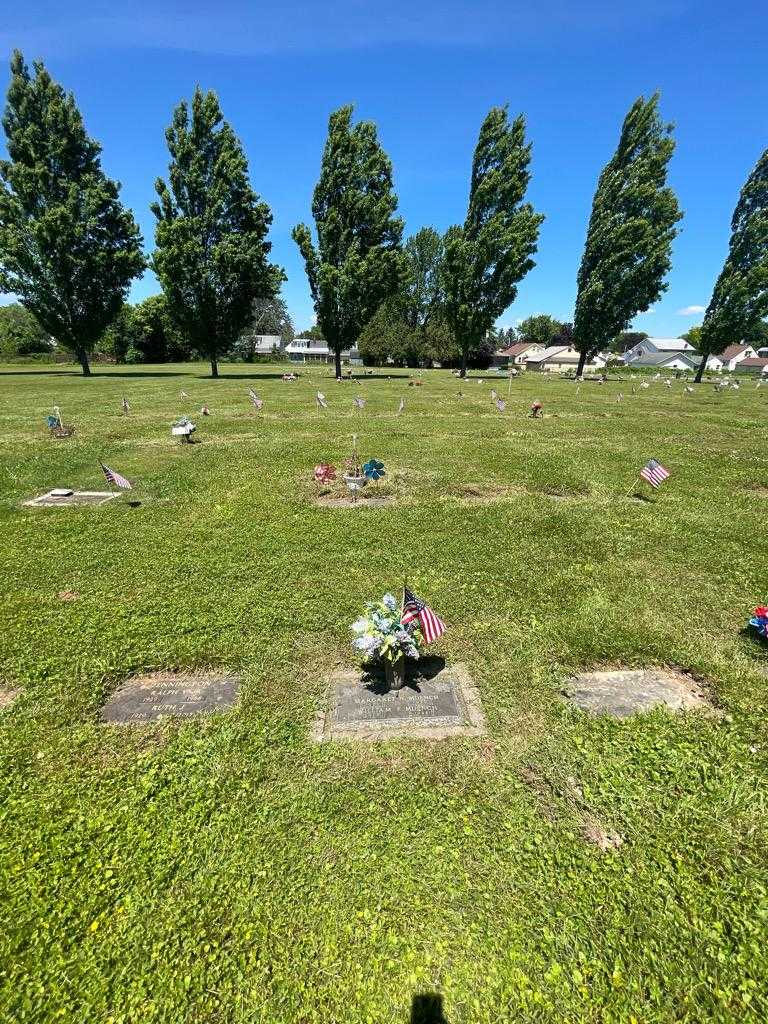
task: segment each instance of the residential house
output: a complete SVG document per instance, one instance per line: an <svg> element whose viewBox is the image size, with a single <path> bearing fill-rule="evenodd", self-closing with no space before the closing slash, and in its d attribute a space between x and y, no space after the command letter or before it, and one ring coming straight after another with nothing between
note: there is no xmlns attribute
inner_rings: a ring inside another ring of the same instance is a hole
<svg viewBox="0 0 768 1024"><path fill-rule="evenodd" d="M253 351L254 355L265 356L273 355L278 356L285 345L279 335L266 335L256 334L250 336L249 340L253 343Z"/></svg>
<svg viewBox="0 0 768 1024"><path fill-rule="evenodd" d="M544 350L544 346L537 343L521 342L504 349L497 350L492 361L492 365L498 367L507 367L512 366L520 368L524 367L530 355L535 354L541 354Z"/></svg>
<svg viewBox="0 0 768 1024"><path fill-rule="evenodd" d="M743 360L756 358L758 354L752 346L743 344L736 344L728 347L718 357L722 364L723 368L729 371L733 371L739 367L739 365Z"/></svg>
<svg viewBox="0 0 768 1024"><path fill-rule="evenodd" d="M629 365L634 366L652 367L659 370L678 371L688 371L697 369L699 360L696 352L663 352L645 355L635 360ZM708 368L717 370L716 366L711 366L708 360Z"/></svg>
<svg viewBox="0 0 768 1024"><path fill-rule="evenodd" d="M739 371L745 372L758 375L768 376L768 358L761 358L756 356L742 359L738 366Z"/></svg>
<svg viewBox="0 0 768 1024"><path fill-rule="evenodd" d="M672 339L654 338L646 338L629 349L624 354L624 360L627 365L659 365L653 361L646 361L651 357L656 357L660 355L666 355L688 353L695 354L695 347L681 338Z"/></svg>
<svg viewBox="0 0 768 1024"><path fill-rule="evenodd" d="M298 363L319 362L326 363L334 361L334 353L329 347L326 341L306 338L296 338L285 347L284 351L291 361ZM354 348L350 350L342 350L341 355L342 360L359 366L363 363L358 350Z"/></svg>
<svg viewBox="0 0 768 1024"><path fill-rule="evenodd" d="M576 372L581 354L572 346L551 346L538 353L531 354L526 361L526 369L530 371L553 372ZM586 363L584 369L587 371L604 370L607 364L607 358L599 353Z"/></svg>

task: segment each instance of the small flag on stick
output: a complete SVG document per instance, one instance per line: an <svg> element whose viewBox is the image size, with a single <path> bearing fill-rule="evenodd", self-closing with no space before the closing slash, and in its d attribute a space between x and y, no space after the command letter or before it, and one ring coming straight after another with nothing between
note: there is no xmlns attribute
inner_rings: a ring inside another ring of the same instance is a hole
<svg viewBox="0 0 768 1024"><path fill-rule="evenodd" d="M103 462L99 462L108 484L117 486L118 488L125 489L132 489L132 484L124 477L120 474L106 466Z"/></svg>
<svg viewBox="0 0 768 1024"><path fill-rule="evenodd" d="M359 397L355 397L353 401L356 409L361 410L365 407L365 399Z"/></svg>
<svg viewBox="0 0 768 1024"><path fill-rule="evenodd" d="M401 397L397 413L397 415L399 415L403 412L405 407L405 403L404 398Z"/></svg>
<svg viewBox="0 0 768 1024"><path fill-rule="evenodd" d="M441 636L446 631L446 625L431 609L405 586L404 591L403 604L401 616L401 624L406 625L414 621L418 621L425 643L429 644Z"/></svg>
<svg viewBox="0 0 768 1024"><path fill-rule="evenodd" d="M316 403L318 408L328 409L328 406L324 394L317 390L316 397Z"/></svg>
<svg viewBox="0 0 768 1024"><path fill-rule="evenodd" d="M122 410L124 414L128 414L130 411L130 406L127 399L124 397L122 397Z"/></svg>
<svg viewBox="0 0 768 1024"><path fill-rule="evenodd" d="M654 459L650 459L646 466L640 471L640 477L656 489L670 476L670 472L660 463Z"/></svg>
<svg viewBox="0 0 768 1024"><path fill-rule="evenodd" d="M249 388L248 390L248 394L251 402L259 412L263 407L264 402L253 390Z"/></svg>
<svg viewBox="0 0 768 1024"><path fill-rule="evenodd" d="M506 406L506 402L502 399L497 397L494 404L499 412L502 413L505 411Z"/></svg>
<svg viewBox="0 0 768 1024"><path fill-rule="evenodd" d="M189 395L183 390L181 390L180 395L181 399L188 399Z"/></svg>

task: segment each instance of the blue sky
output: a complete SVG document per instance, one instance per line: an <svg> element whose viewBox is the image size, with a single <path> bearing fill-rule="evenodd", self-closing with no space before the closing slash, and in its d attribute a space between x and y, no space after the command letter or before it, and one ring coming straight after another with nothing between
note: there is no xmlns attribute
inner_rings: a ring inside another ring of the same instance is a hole
<svg viewBox="0 0 768 1024"><path fill-rule="evenodd" d="M358 0L337 0L333 3L159 2L127 6L74 1L6 5L0 25L0 55L20 46L28 60L43 59L55 77L76 95L91 134L102 143L105 170L123 183L122 198L138 217L148 249L152 245L154 181L168 166L164 134L173 106L197 84L215 90L248 155L253 185L273 209L273 255L289 276L284 292L298 330L315 320L302 266L290 233L295 222L308 220L329 111L354 101L357 116L374 120L394 165L396 187L408 234L430 224L441 230L464 218L472 153L481 121L490 106L504 103L525 114L533 147L531 201L545 214L536 267L521 284L516 302L498 321L506 325L537 311L572 318L576 276L597 175L615 147L622 118L636 96L661 90L663 115L675 124L677 144L670 177L685 212L666 295L634 325L656 336L675 336L700 320L726 251L731 213L743 181L768 143L768 82L766 54L768 6L755 0L732 5L686 0L488 2L392 2L382 6ZM159 290L150 273L131 289L134 300Z"/></svg>

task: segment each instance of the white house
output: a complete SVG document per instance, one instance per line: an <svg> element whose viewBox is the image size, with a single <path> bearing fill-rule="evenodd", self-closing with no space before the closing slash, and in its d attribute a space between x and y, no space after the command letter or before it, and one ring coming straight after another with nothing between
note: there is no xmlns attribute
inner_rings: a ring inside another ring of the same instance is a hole
<svg viewBox="0 0 768 1024"><path fill-rule="evenodd" d="M544 346L537 343L526 343L524 342L515 344L507 348L498 350L495 354L493 360L493 366L505 367L509 366L524 367L530 355L536 355L544 352Z"/></svg>
<svg viewBox="0 0 768 1024"><path fill-rule="evenodd" d="M291 362L303 363L312 362L322 362L326 363L334 361L334 353L329 347L326 341L304 338L296 338L283 349ZM350 350L342 350L341 355L342 360L358 365L362 363L359 351L354 348Z"/></svg>
<svg viewBox="0 0 768 1024"><path fill-rule="evenodd" d="M542 351L528 356L525 369L546 372L576 372L581 354L572 346L550 346ZM607 358L599 353L585 364L584 370L603 370L607 363Z"/></svg>
<svg viewBox="0 0 768 1024"><path fill-rule="evenodd" d="M757 357L757 352L752 346L744 344L736 344L728 347L717 357L720 361L723 368L729 371L733 371L738 368L739 364L746 359L753 359Z"/></svg>
<svg viewBox="0 0 768 1024"><path fill-rule="evenodd" d="M624 357L626 365L659 365L657 361L646 361L651 357L657 357L661 355L678 355L684 353L695 354L695 347L681 338L672 339L654 338L646 338L625 352Z"/></svg>
<svg viewBox="0 0 768 1024"><path fill-rule="evenodd" d="M698 354L694 351L687 352L680 351L674 352L649 354L639 357L627 365L633 366L654 367L659 370L682 371L689 371L697 368L699 360ZM708 369L718 369L719 367L712 365L708 362Z"/></svg>
<svg viewBox="0 0 768 1024"><path fill-rule="evenodd" d="M280 335L265 335L257 334L249 337L253 344L253 351L255 355L267 355L277 354L283 349L283 343Z"/></svg>

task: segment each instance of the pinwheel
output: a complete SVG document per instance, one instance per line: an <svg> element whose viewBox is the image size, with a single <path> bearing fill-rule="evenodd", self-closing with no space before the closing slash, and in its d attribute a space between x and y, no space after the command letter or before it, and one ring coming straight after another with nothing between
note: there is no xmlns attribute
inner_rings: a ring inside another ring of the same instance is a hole
<svg viewBox="0 0 768 1024"><path fill-rule="evenodd" d="M336 468L331 464L317 464L314 469L314 479L319 483L329 483L335 480L337 476Z"/></svg>
<svg viewBox="0 0 768 1024"><path fill-rule="evenodd" d="M768 607L764 606L760 606L755 609L753 617L749 620L749 624L754 628L758 635L764 639L768 640Z"/></svg>
<svg viewBox="0 0 768 1024"><path fill-rule="evenodd" d="M376 459L372 459L362 466L364 476L371 480L377 481L386 474L384 463Z"/></svg>

